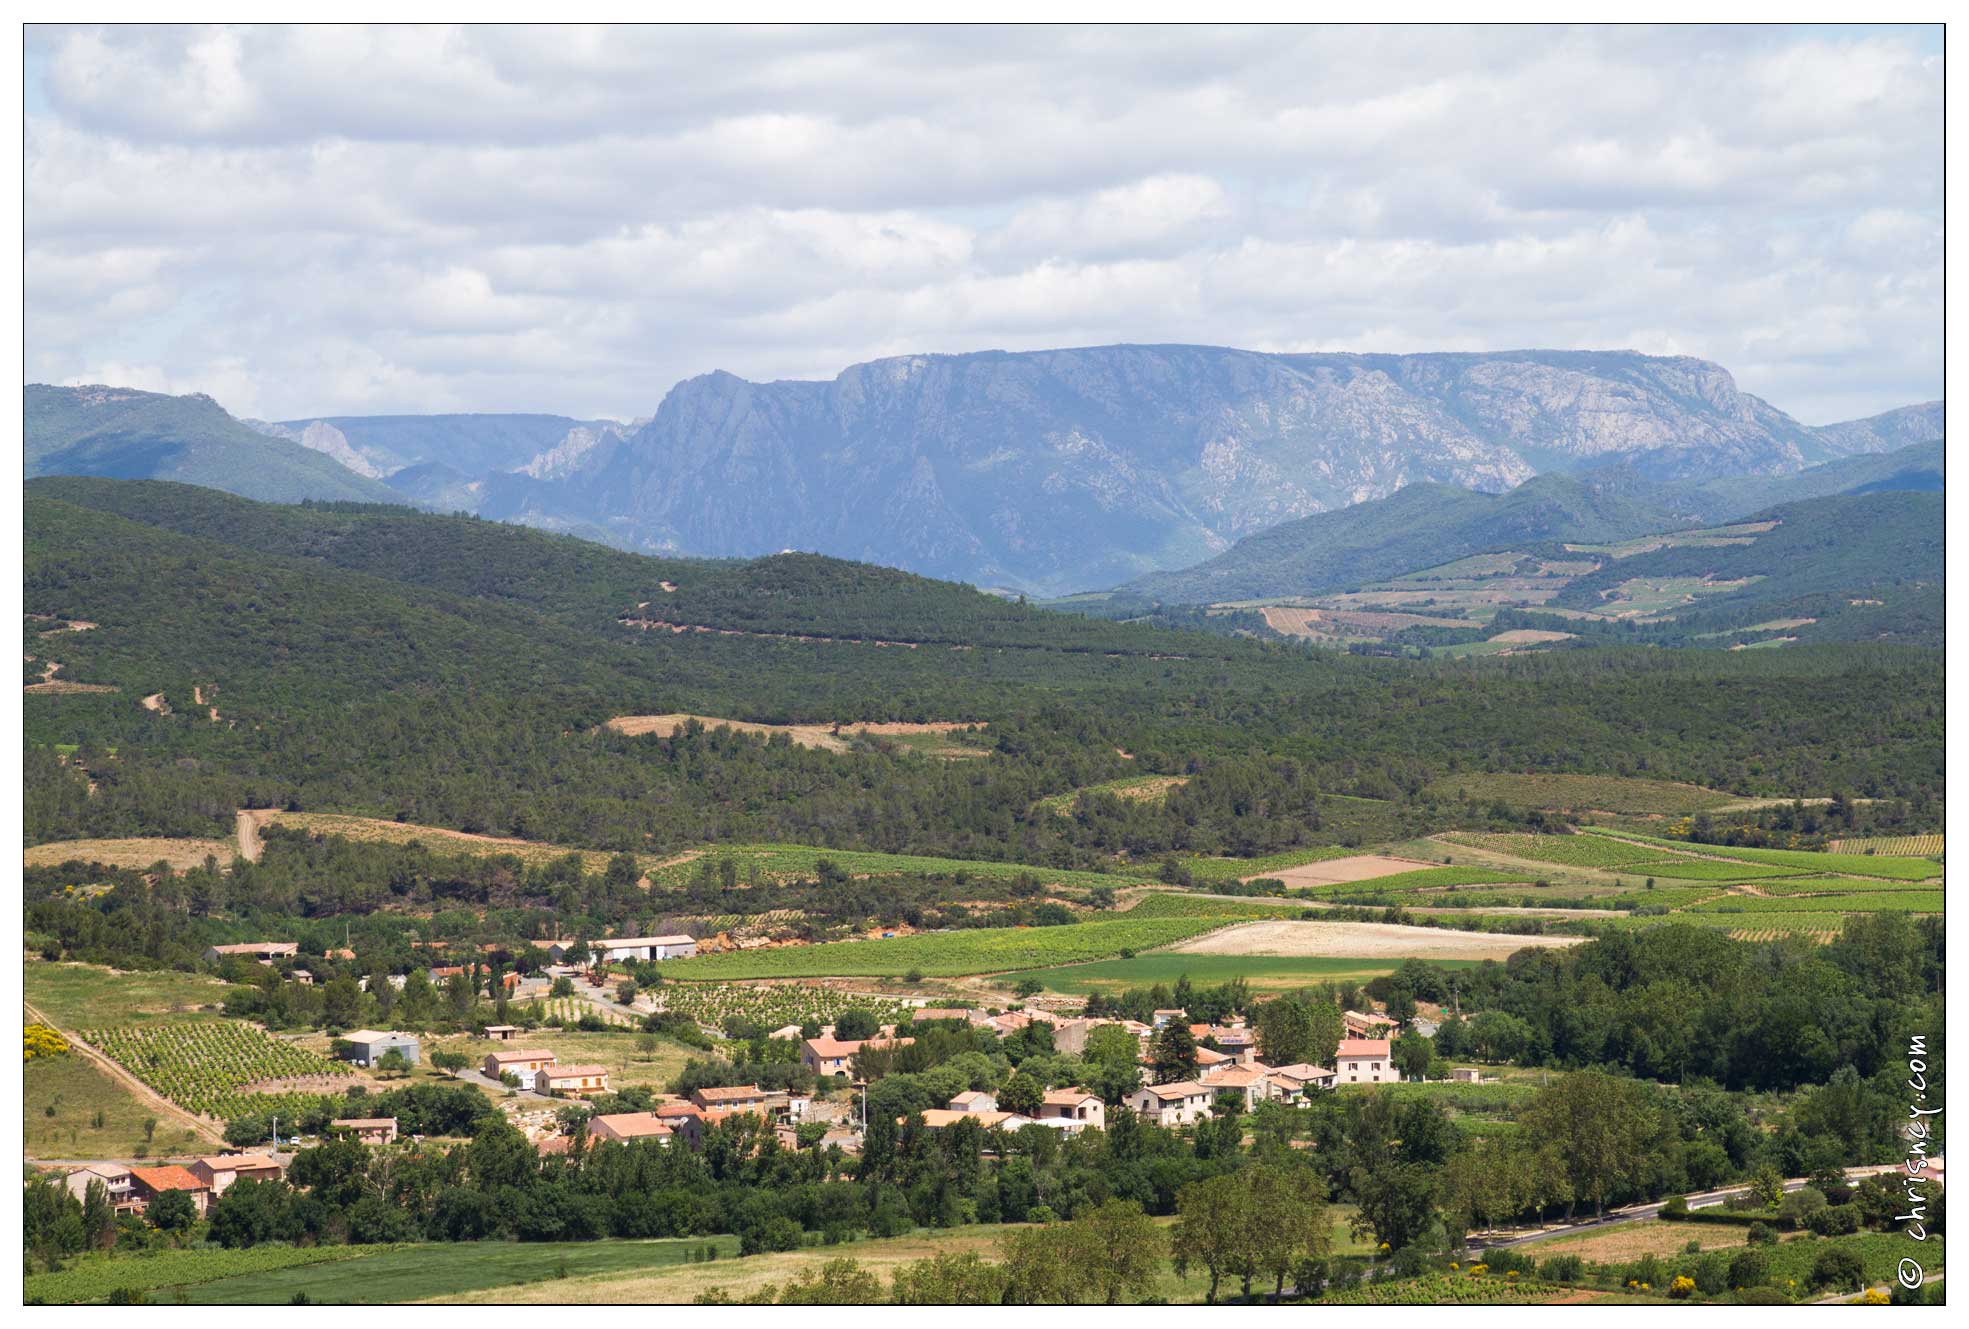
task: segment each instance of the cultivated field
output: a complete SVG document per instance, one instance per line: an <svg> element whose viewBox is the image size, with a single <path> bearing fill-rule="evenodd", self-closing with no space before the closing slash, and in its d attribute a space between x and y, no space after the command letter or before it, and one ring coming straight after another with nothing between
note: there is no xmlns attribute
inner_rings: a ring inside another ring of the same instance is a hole
<svg viewBox="0 0 1969 1329"><path fill-rule="evenodd" d="M1582 943L1581 937L1505 935L1382 923L1350 923L1276 920L1238 925L1175 945L1170 949L1183 954L1254 956L1315 956L1361 958L1502 959L1526 947L1564 947Z"/></svg>
<svg viewBox="0 0 1969 1329"><path fill-rule="evenodd" d="M91 839L51 842L28 847L24 852L24 866L31 868L78 862L122 868L145 869L162 860L176 870L200 867L209 855L223 865L231 863L235 852L234 844L225 840L133 837L112 839Z"/></svg>
<svg viewBox="0 0 1969 1329"><path fill-rule="evenodd" d="M1005 988L1023 979L1033 979L1052 992L1078 996L1174 983L1185 975L1196 985L1214 985L1241 978L1256 991L1294 990L1328 982L1363 982L1395 972L1400 960L1391 956L1379 959L1287 956L1241 956L1159 951L1128 958L1018 972L995 977L994 984ZM1440 962L1447 968L1464 968L1477 962L1454 960Z"/></svg>
<svg viewBox="0 0 1969 1329"><path fill-rule="evenodd" d="M295 1080L319 1081L312 1093L330 1092L353 1074L349 1067L266 1034L254 1026L234 1021L207 1021L187 1024L90 1028L80 1036L164 1097L193 1113L222 1120L267 1110L290 1093ZM272 1081L283 1081L283 1094L252 1093L251 1087Z"/></svg>
<svg viewBox="0 0 1969 1329"><path fill-rule="evenodd" d="M166 971L119 971L91 965L34 961L24 967L25 998L48 1020L67 1032L89 1025L136 1025L217 1019L227 984L208 976Z"/></svg>
<svg viewBox="0 0 1969 1329"><path fill-rule="evenodd" d="M1828 849L1834 853L1862 855L1872 854L1929 857L1938 857L1944 854L1944 835L1922 835L1918 836L1888 837L1836 840L1829 842Z"/></svg>
<svg viewBox="0 0 1969 1329"><path fill-rule="evenodd" d="M735 1020L750 1021L771 1029L812 1020L829 1024L841 1010L851 1005L873 1010L881 1022L911 1021L911 1004L885 997L853 997L841 992L799 983L751 984L692 983L666 985L657 991L662 1008L687 1015L704 1025L722 1029Z"/></svg>

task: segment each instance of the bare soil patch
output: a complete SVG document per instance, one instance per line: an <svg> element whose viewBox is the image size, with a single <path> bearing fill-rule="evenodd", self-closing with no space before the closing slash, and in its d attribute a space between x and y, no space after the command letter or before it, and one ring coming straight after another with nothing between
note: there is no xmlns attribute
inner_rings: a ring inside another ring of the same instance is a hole
<svg viewBox="0 0 1969 1329"><path fill-rule="evenodd" d="M1449 930L1397 924L1280 921L1261 921L1231 927L1172 946L1171 951L1194 954L1367 958L1502 959L1526 947L1562 947L1580 944L1582 937L1522 936Z"/></svg>
<svg viewBox="0 0 1969 1329"><path fill-rule="evenodd" d="M130 837L110 839L88 839L45 843L27 848L23 854L26 867L53 866L73 861L94 862L116 867L142 869L163 859L176 869L198 867L209 854L224 863L230 861L233 849L227 842L215 839Z"/></svg>
<svg viewBox="0 0 1969 1329"><path fill-rule="evenodd" d="M1342 635L1350 631L1396 632L1415 626L1470 627L1470 621L1433 615L1410 613L1276 607L1266 607L1260 611L1271 629L1286 635L1308 637Z"/></svg>
<svg viewBox="0 0 1969 1329"><path fill-rule="evenodd" d="M668 737L680 731L690 720L696 720L708 729L728 727L738 731L769 737L775 733L785 733L794 744L830 751L849 751L854 735L889 736L950 733L984 726L977 722L871 722L836 725L819 724L781 725L748 722L679 713L675 714L614 717L605 723L607 728L626 735Z"/></svg>
<svg viewBox="0 0 1969 1329"><path fill-rule="evenodd" d="M1520 644L1546 643L1571 639L1575 634L1548 630L1526 629L1514 629L1495 635L1487 640L1497 643Z"/></svg>
<svg viewBox="0 0 1969 1329"><path fill-rule="evenodd" d="M1327 860L1259 874L1248 881L1259 877L1284 881L1289 886L1320 886L1350 883L1432 867L1440 864L1385 855L1367 854Z"/></svg>

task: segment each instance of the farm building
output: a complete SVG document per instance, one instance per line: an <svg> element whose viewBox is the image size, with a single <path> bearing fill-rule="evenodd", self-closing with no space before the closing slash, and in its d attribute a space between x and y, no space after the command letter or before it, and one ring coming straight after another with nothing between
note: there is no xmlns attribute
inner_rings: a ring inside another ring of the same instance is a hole
<svg viewBox="0 0 1969 1329"><path fill-rule="evenodd" d="M203 954L207 963L217 963L229 957L240 956L254 959L263 964L271 964L274 959L291 959L298 954L298 944L291 942L252 942L209 946Z"/></svg>
<svg viewBox="0 0 1969 1329"><path fill-rule="evenodd" d="M1459 1067L1452 1070L1450 1078L1453 1082L1464 1083L1481 1083L1483 1079L1482 1071L1478 1068L1470 1067Z"/></svg>
<svg viewBox="0 0 1969 1329"><path fill-rule="evenodd" d="M764 1111L774 1095L754 1085L699 1088L690 1094L693 1104L705 1110L717 1108Z"/></svg>
<svg viewBox="0 0 1969 1329"><path fill-rule="evenodd" d="M1388 1039L1347 1038L1340 1041L1336 1057L1336 1075L1338 1083L1393 1083L1402 1080L1391 1059L1391 1045Z"/></svg>
<svg viewBox="0 0 1969 1329"><path fill-rule="evenodd" d="M555 1053L544 1049L514 1049L488 1053L481 1062L481 1070L486 1077L497 1080L507 1073L519 1076L523 1085L528 1085L537 1074L556 1063Z"/></svg>
<svg viewBox="0 0 1969 1329"><path fill-rule="evenodd" d="M561 1066L550 1065L536 1073L535 1088L537 1092L578 1096L598 1095L609 1092L607 1067L596 1064Z"/></svg>
<svg viewBox="0 0 1969 1329"><path fill-rule="evenodd" d="M1179 1081L1172 1083L1142 1087L1130 1095L1125 1102L1136 1112L1153 1124L1167 1128L1191 1124L1210 1112L1216 1091L1208 1086L1192 1081Z"/></svg>
<svg viewBox="0 0 1969 1329"><path fill-rule="evenodd" d="M537 940L529 944L534 948L546 954L549 959L557 963L563 960L575 943L569 940Z"/></svg>
<svg viewBox="0 0 1969 1329"><path fill-rule="evenodd" d="M141 1212L144 1202L136 1187L130 1168L115 1163L100 1163L81 1168L66 1175L63 1185L79 1200L85 1200L88 1186L93 1182L101 1182L116 1213Z"/></svg>
<svg viewBox="0 0 1969 1329"><path fill-rule="evenodd" d="M280 1180L283 1174L279 1164L265 1154L232 1154L196 1158L188 1169L209 1187L216 1200L235 1182L241 1180L269 1181Z"/></svg>
<svg viewBox="0 0 1969 1329"><path fill-rule="evenodd" d="M1270 1068L1259 1065L1241 1065L1233 1063L1200 1072L1199 1081L1214 1091L1237 1091L1243 1094L1246 1111L1253 1110L1259 1102L1266 1101L1273 1095Z"/></svg>
<svg viewBox="0 0 1969 1329"><path fill-rule="evenodd" d="M598 1140L604 1140L627 1144L643 1140L652 1140L667 1145L674 1135L673 1129L652 1112L633 1112L594 1116L588 1123L591 1135Z"/></svg>
<svg viewBox="0 0 1969 1329"><path fill-rule="evenodd" d="M1048 1091L1043 1097L1037 1120L1044 1126L1059 1123L1071 1132L1086 1129L1105 1129L1105 1105L1100 1096L1075 1088Z"/></svg>
<svg viewBox="0 0 1969 1329"><path fill-rule="evenodd" d="M505 1025L487 1025L484 1029L484 1036L488 1039L496 1041L512 1041L520 1031L519 1026Z"/></svg>
<svg viewBox="0 0 1969 1329"><path fill-rule="evenodd" d="M208 1215L214 1197L209 1187L188 1169L174 1164L155 1167L132 1167L129 1172L134 1184L134 1191L145 1207L165 1192L174 1190L185 1191L191 1195L197 1214L201 1217Z"/></svg>
<svg viewBox="0 0 1969 1329"><path fill-rule="evenodd" d="M337 1119L331 1122L331 1130L346 1131L363 1144L384 1144L392 1142L397 1138L397 1120L393 1117L359 1119Z"/></svg>
<svg viewBox="0 0 1969 1329"><path fill-rule="evenodd" d="M908 1046L914 1044L914 1038L882 1039L847 1041L827 1037L804 1040L801 1056L802 1063L819 1076L846 1075L850 1073L853 1059L866 1047Z"/></svg>
<svg viewBox="0 0 1969 1329"><path fill-rule="evenodd" d="M697 940L687 935L675 934L666 936L600 939L590 943L591 954L598 960L617 962L627 960L642 960L651 961L678 958L693 958L696 954Z"/></svg>
<svg viewBox="0 0 1969 1329"><path fill-rule="evenodd" d="M342 1040L350 1045L350 1062L366 1067L373 1067L388 1051L398 1051L408 1064L417 1064L420 1059L421 1046L418 1038L412 1034L361 1029L345 1034Z"/></svg>
<svg viewBox="0 0 1969 1329"><path fill-rule="evenodd" d="M953 1111L967 1113L994 1113L998 1111L998 1105L995 1095L984 1091L968 1091L959 1094L949 1100L947 1107Z"/></svg>
<svg viewBox="0 0 1969 1329"><path fill-rule="evenodd" d="M1271 1074L1275 1097L1290 1101L1299 1101L1306 1093L1316 1090L1332 1090L1336 1084L1336 1073L1332 1070L1307 1063L1296 1063L1291 1065L1274 1069Z"/></svg>

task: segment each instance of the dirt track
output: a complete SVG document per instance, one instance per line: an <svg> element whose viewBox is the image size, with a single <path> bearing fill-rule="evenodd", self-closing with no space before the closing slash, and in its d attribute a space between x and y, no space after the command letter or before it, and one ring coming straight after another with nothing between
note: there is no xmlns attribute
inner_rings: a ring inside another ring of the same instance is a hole
<svg viewBox="0 0 1969 1329"><path fill-rule="evenodd" d="M1503 959L1526 947L1565 947L1582 943L1583 937L1529 936L1460 931L1396 924L1281 921L1261 921L1226 928L1168 948L1176 952L1196 954L1356 958Z"/></svg>

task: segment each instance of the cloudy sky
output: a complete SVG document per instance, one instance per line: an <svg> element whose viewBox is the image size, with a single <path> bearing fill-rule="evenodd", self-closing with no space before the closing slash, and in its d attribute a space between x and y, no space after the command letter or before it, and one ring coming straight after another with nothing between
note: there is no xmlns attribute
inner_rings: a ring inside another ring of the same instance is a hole
<svg viewBox="0 0 1969 1329"><path fill-rule="evenodd" d="M242 416L516 409L625 418L649 414L677 379L719 368L753 378L827 377L856 360L909 352L1182 341L1290 351L1617 347L1708 357L1808 424L1852 417L1942 394L1942 64L1939 29L1054 29L633 30L31 27L26 72L27 369L30 380L208 392Z"/></svg>

